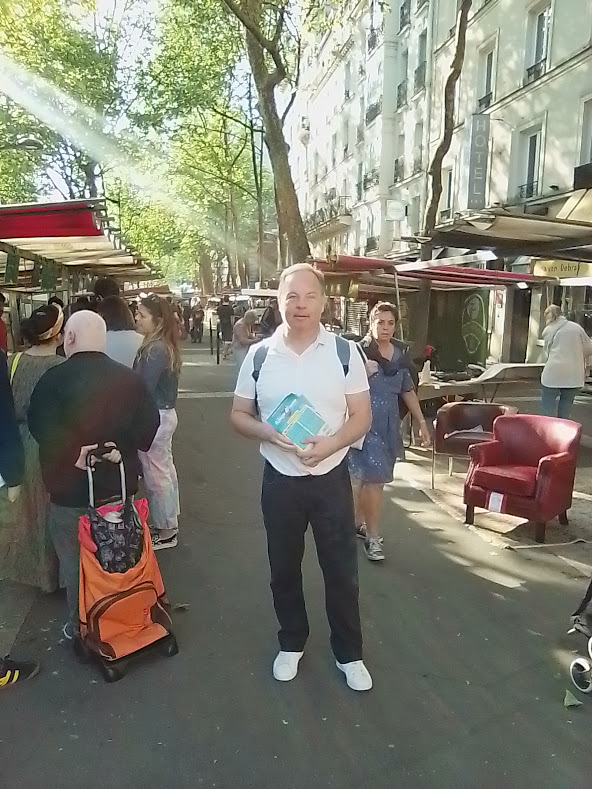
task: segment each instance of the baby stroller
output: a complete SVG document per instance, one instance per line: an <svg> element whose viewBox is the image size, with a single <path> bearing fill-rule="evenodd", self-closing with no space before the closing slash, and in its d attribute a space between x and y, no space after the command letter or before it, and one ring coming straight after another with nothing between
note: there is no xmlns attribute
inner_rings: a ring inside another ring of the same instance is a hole
<svg viewBox="0 0 592 789"><path fill-rule="evenodd" d="M580 604L574 613L571 618L571 627L569 633L579 633L583 635L588 639L587 645L590 661L586 658L577 658L572 661L570 668L570 675L572 682L578 690L584 693L592 693L592 632L588 625L585 612L588 605L592 599L592 579Z"/></svg>
<svg viewBox="0 0 592 789"><path fill-rule="evenodd" d="M127 495L123 462L119 464L121 484L121 504L110 504L95 508L92 465L89 455L87 466L90 504L88 514L79 519L80 565L79 599L80 638L76 643L77 654L82 659L92 658L97 662L105 680L110 683L121 679L127 669L129 659L152 646L158 647L165 656L174 656L179 650L173 633L169 606L157 561L152 548L150 533L147 525L148 505L145 499L134 502ZM113 449L109 447L94 455L99 456Z"/></svg>

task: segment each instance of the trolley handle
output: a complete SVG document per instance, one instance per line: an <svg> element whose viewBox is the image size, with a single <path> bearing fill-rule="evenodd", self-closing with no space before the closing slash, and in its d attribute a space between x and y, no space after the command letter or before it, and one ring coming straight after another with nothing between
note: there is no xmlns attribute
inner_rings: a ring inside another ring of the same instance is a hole
<svg viewBox="0 0 592 789"><path fill-rule="evenodd" d="M86 466L88 482L89 501L90 507L94 509L95 505L93 472L94 470L94 465L91 461L93 457L98 462L102 462L103 457L113 451L119 451L118 447L114 444L109 446L104 445L88 453L86 460ZM119 464L121 491L121 499L123 505L127 499L127 494L125 472L125 468L122 459Z"/></svg>

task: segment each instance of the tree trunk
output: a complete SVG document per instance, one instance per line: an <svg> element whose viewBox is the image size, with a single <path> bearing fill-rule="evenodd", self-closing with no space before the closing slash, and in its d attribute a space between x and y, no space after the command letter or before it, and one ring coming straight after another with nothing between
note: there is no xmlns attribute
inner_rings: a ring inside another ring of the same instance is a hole
<svg viewBox="0 0 592 789"><path fill-rule="evenodd" d="M96 169L98 164L93 160L88 160L81 166L85 177L85 184L84 191L88 193L88 198L94 198L98 197L97 174Z"/></svg>
<svg viewBox="0 0 592 789"><path fill-rule="evenodd" d="M210 295L214 293L214 281L210 256L205 250L201 250L199 253L198 263L200 272L201 285L203 294Z"/></svg>
<svg viewBox="0 0 592 789"><path fill-rule="evenodd" d="M240 226L233 190L230 186L230 209L232 220L232 229L233 251L236 261L236 265L238 280L240 287L244 288L248 287L247 266L244 257L239 253L240 245Z"/></svg>
<svg viewBox="0 0 592 789"><path fill-rule="evenodd" d="M472 0L463 0L458 12L456 28L456 46L444 90L444 119L442 136L428 171L430 189L426 206L422 235L431 240L421 244L420 257L422 261L431 260L433 252L432 234L436 226L442 191L442 164L451 147L454 129L456 86L461 75L465 54L468 17L472 4ZM431 289L431 280L422 280L419 288L416 319L414 320L415 332L414 356L422 356L428 340L429 316Z"/></svg>
<svg viewBox="0 0 592 789"><path fill-rule="evenodd" d="M285 220L284 230L288 238L293 263L304 262L310 255L310 249L299 206L288 158L288 148L283 134L282 121L279 115L275 98L275 86L271 80L266 66L263 48L248 30L246 34L248 56L259 100L259 107L265 129L265 140L273 172L277 196L277 200L281 205Z"/></svg>

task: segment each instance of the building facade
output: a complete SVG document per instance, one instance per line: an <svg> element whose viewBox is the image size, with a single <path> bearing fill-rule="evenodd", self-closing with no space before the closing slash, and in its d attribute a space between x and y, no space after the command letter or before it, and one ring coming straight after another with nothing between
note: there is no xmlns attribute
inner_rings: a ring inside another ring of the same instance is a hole
<svg viewBox="0 0 592 789"><path fill-rule="evenodd" d="M384 4L367 0L352 4L341 26L309 40L303 54L302 79L287 131L291 162L299 198L315 253L331 251L370 254L408 249L409 240L421 232L429 185L427 171L442 134L444 85L455 48L455 29L459 0L406 0ZM443 191L439 213L441 223L468 209L472 116L479 113L488 116L489 141L483 174L484 207L528 202L550 216L558 212L572 186L574 166L592 161L592 2L583 0L474 0L469 19L465 60L458 86L452 146L443 163Z"/></svg>

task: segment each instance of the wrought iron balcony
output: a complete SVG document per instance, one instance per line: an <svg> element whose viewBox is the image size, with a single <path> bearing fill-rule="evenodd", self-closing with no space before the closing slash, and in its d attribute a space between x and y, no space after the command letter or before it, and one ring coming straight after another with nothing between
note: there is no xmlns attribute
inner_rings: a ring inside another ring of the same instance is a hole
<svg viewBox="0 0 592 789"><path fill-rule="evenodd" d="M374 121L382 112L382 100L378 100L369 106L366 112L365 119L366 126Z"/></svg>
<svg viewBox="0 0 592 789"><path fill-rule="evenodd" d="M414 89L415 93L416 93L425 88L426 78L426 62L422 61L415 70L414 75Z"/></svg>
<svg viewBox="0 0 592 789"><path fill-rule="evenodd" d="M399 84L397 88L397 109L401 108L407 104L407 80L405 80Z"/></svg>
<svg viewBox="0 0 592 789"><path fill-rule="evenodd" d="M365 249L366 253L377 250L378 248L378 238L374 236L366 238Z"/></svg>
<svg viewBox="0 0 592 789"><path fill-rule="evenodd" d="M401 156L395 159L394 166L394 170L393 181L395 184L403 180L405 176L404 173L404 157Z"/></svg>
<svg viewBox="0 0 592 789"><path fill-rule="evenodd" d="M364 190L367 190L379 184L379 172L378 168L374 168L366 173L363 180Z"/></svg>
<svg viewBox="0 0 592 789"><path fill-rule="evenodd" d="M486 109L491 105L493 97L492 90L478 100L478 111L482 111Z"/></svg>
<svg viewBox="0 0 592 789"><path fill-rule="evenodd" d="M522 200L529 199L535 197L539 194L539 186L538 181L533 181L524 184L518 187L518 198Z"/></svg>
<svg viewBox="0 0 592 789"><path fill-rule="evenodd" d="M410 0L404 0L400 8L400 30L401 30L410 24L411 8L411 4Z"/></svg>
<svg viewBox="0 0 592 789"><path fill-rule="evenodd" d="M327 204L305 218L305 227L307 231L313 231L325 225L329 224L333 220L337 220L341 217L351 217L351 211L349 205L349 199L346 197L336 197L327 201Z"/></svg>
<svg viewBox="0 0 592 789"><path fill-rule="evenodd" d="M368 35L367 44L369 53L373 52L378 46L380 42L380 30L376 28L371 28Z"/></svg>
<svg viewBox="0 0 592 789"><path fill-rule="evenodd" d="M542 77L546 70L546 58L543 58L529 67L526 72L525 84L531 83Z"/></svg>

